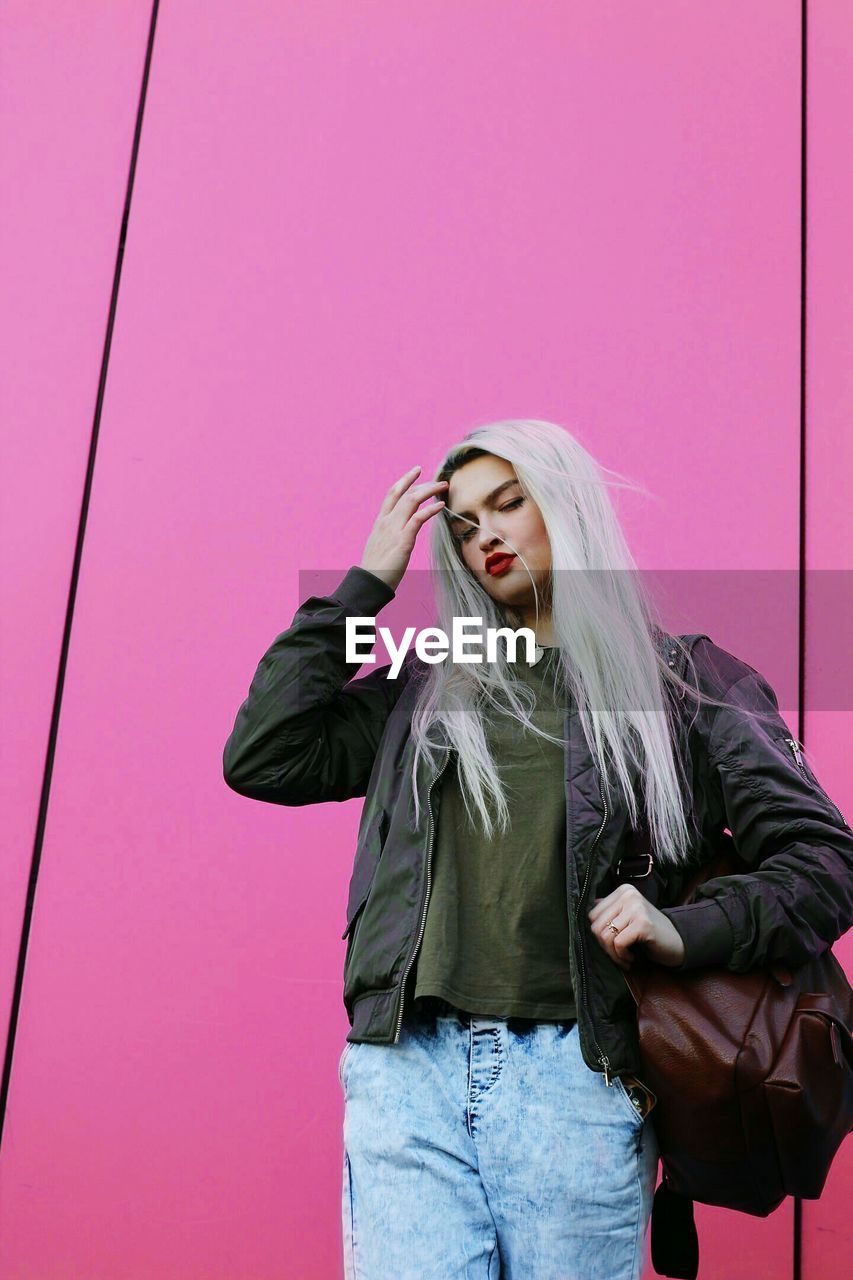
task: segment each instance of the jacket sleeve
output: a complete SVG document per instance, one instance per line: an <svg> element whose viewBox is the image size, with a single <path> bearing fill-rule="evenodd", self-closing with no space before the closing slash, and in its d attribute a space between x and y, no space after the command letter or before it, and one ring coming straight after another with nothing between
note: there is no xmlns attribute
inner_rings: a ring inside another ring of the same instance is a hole
<svg viewBox="0 0 853 1280"><path fill-rule="evenodd" d="M741 874L714 877L697 886L690 903L663 909L681 935L686 951L679 970L704 965L722 965L735 973L779 963L794 969L828 948L853 925L853 833L845 817L824 790L801 755L793 734L780 714L774 690L760 673L751 668L725 691L726 700L737 704L736 709L716 708L704 737L710 787L714 787L737 853L751 870ZM767 718L749 719L748 711L763 712Z"/></svg>
<svg viewBox="0 0 853 1280"><path fill-rule="evenodd" d="M346 619L350 616L373 616L397 594L382 579L359 566L352 566L330 596L310 596L296 611L291 626L278 636L262 657L223 751L223 777L233 791L252 799L293 806L364 796L386 721L408 677L410 667L404 662L396 679L387 679L391 663L376 669L363 678L346 680L363 665L346 663Z"/></svg>

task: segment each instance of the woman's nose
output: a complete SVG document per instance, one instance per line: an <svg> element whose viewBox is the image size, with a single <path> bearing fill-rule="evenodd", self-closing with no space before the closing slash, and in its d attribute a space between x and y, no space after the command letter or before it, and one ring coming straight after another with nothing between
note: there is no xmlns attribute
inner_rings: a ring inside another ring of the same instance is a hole
<svg viewBox="0 0 853 1280"><path fill-rule="evenodd" d="M502 544L502 539L495 530L481 528L479 538L479 543L481 550L488 552L492 548Z"/></svg>

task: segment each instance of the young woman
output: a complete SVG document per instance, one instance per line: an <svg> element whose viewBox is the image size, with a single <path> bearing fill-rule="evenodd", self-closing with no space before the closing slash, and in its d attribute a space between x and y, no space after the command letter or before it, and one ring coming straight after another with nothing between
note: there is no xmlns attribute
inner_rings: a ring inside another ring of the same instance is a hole
<svg viewBox="0 0 853 1280"><path fill-rule="evenodd" d="M552 423L524 420L482 426L446 452L434 481L417 484L418 466L389 487L361 557L330 595L310 597L264 656L224 751L225 781L243 795L291 806L366 796L347 907L344 999L352 1026L338 1068L345 1099L342 1206L346 1274L363 1280L566 1280L633 1280L640 1275L658 1162L652 1095L642 1082L634 1006L622 973L639 957L678 968L715 963L741 970L768 962L799 963L842 935L853 912L853 839L846 821L818 783L781 716L773 690L756 670L701 636L690 648L658 626L610 503L603 471L569 433ZM403 580L419 531L432 521L438 624L449 637L454 617L481 617L484 627L529 628L537 640L532 662L499 646L494 662L426 662L410 652L396 681L387 666L346 684L345 621L377 614ZM687 874L709 857L727 828L752 874L707 881L686 905L670 906ZM645 823L654 853L633 881L623 873L629 835ZM675 673L685 658L693 679Z"/></svg>

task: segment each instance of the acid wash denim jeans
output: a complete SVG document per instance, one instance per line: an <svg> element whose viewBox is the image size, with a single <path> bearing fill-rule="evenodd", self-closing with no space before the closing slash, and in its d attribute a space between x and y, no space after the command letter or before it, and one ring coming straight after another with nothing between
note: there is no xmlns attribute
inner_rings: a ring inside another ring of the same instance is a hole
<svg viewBox="0 0 853 1280"><path fill-rule="evenodd" d="M440 1001L431 1014L412 1009L405 1012L397 1045L346 1042L338 1068L345 1101L342 1215L345 1280L639 1280L646 1260L646 1239L660 1155L650 1113L655 1098L630 1090L617 1078L611 1086L582 1060L577 1024L464 1015Z"/></svg>

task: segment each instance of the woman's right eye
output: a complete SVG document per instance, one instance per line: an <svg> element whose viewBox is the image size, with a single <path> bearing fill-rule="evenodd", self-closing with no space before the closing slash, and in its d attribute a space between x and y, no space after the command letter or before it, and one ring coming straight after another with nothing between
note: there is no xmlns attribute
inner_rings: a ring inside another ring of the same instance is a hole
<svg viewBox="0 0 853 1280"><path fill-rule="evenodd" d="M512 500L500 509L502 512L514 509L522 505L525 500L523 496ZM466 542L473 533L475 529L471 528L463 533L456 535L456 541L461 543Z"/></svg>

